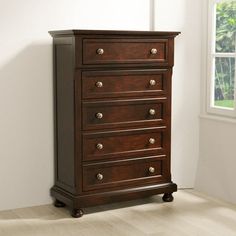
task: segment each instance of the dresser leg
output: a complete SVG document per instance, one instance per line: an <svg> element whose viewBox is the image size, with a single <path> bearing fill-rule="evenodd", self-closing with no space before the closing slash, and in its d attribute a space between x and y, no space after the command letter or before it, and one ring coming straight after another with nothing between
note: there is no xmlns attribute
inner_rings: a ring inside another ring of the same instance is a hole
<svg viewBox="0 0 236 236"><path fill-rule="evenodd" d="M62 202L56 199L54 203L54 206L58 208L66 207L64 206L66 205Z"/></svg>
<svg viewBox="0 0 236 236"><path fill-rule="evenodd" d="M82 209L72 209L71 213L72 217L77 218L78 218L82 217L84 213Z"/></svg>
<svg viewBox="0 0 236 236"><path fill-rule="evenodd" d="M174 199L173 195L171 194L173 193L165 193L162 198L164 202L172 202Z"/></svg>

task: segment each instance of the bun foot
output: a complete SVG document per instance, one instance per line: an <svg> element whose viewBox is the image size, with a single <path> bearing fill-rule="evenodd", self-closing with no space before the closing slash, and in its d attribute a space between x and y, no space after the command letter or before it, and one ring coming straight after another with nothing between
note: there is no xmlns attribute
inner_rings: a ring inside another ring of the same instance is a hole
<svg viewBox="0 0 236 236"><path fill-rule="evenodd" d="M78 218L82 217L84 213L82 209L72 209L71 213L72 217L77 218Z"/></svg>
<svg viewBox="0 0 236 236"><path fill-rule="evenodd" d="M172 202L174 199L173 195L171 194L173 193L165 193L162 198L164 202Z"/></svg>
<svg viewBox="0 0 236 236"><path fill-rule="evenodd" d="M54 206L58 208L66 207L64 206L66 205L62 202L56 199L54 203Z"/></svg>

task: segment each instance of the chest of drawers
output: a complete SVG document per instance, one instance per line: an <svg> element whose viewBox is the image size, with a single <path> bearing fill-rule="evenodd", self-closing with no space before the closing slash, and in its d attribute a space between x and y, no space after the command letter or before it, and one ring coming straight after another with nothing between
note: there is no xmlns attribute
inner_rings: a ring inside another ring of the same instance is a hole
<svg viewBox="0 0 236 236"><path fill-rule="evenodd" d="M67 205L72 209L72 216L79 217L83 214L82 208L97 205L139 198L157 194L164 194L163 201L173 201L172 193L177 191L177 185L171 181L170 163L171 129L171 81L174 53L174 39L178 32L118 31L78 30L50 31L53 37L54 65L55 149L55 184L50 191L55 200L55 206L60 207Z"/></svg>

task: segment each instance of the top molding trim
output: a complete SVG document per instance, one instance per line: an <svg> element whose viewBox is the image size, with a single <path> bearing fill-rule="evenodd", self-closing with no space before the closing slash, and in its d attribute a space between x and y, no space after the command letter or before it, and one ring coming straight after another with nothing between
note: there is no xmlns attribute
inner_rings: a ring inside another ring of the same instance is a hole
<svg viewBox="0 0 236 236"><path fill-rule="evenodd" d="M181 33L179 32L160 31L128 31L121 30L123 31L117 30L84 30L75 29L71 30L63 30L49 31L49 34L53 37L64 36L69 35L67 36L78 35L92 35L90 34L97 35L116 35L118 36L123 35L146 36L160 36L175 37Z"/></svg>

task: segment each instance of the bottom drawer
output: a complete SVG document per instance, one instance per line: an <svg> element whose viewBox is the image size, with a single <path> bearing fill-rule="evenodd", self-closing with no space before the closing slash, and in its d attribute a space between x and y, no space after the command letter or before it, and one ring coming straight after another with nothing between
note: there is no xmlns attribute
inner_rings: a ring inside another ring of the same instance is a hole
<svg viewBox="0 0 236 236"><path fill-rule="evenodd" d="M163 172L165 172L164 163L167 161L159 159L167 157L163 155L158 157L158 159L154 158L143 158L132 160L122 161L110 163L88 164L83 167L83 190L85 191L103 188L118 187L120 186L133 184L136 185L140 185L153 182L161 181L163 178Z"/></svg>

